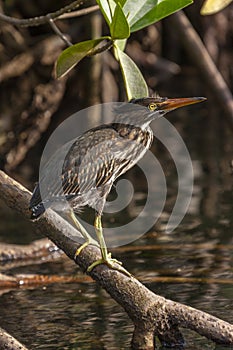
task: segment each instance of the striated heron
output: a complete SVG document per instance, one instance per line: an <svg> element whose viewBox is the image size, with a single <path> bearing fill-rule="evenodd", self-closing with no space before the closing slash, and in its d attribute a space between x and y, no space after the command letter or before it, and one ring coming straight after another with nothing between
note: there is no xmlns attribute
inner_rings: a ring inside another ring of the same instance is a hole
<svg viewBox="0 0 233 350"><path fill-rule="evenodd" d="M79 254L84 247L93 242L92 238L80 223L76 217L75 213L83 207L87 205L96 210L94 225L96 234L99 242L102 258L89 266L88 271L90 271L96 266L103 263L116 270L125 271L121 265L117 260L111 258L111 254L108 253L102 230L101 218L105 203L114 181L121 175L136 164L150 147L153 139L153 133L149 125L153 120L162 116L168 112L186 105L197 103L206 99L201 97L185 98L176 98L172 99L157 97L145 97L147 98L133 99L128 103L123 104L116 110L116 117L113 123L102 125L89 130L74 140L68 150L65 156L61 174L50 182L43 184L46 190L46 195L42 198L40 189L41 181L35 188L30 203L31 215L31 219L36 219L40 217L48 207L55 203L59 203L63 206L64 201L68 202L69 206L69 215L85 239L85 243L76 251L75 257ZM54 167L56 167L56 161L52 160L48 162Z"/></svg>

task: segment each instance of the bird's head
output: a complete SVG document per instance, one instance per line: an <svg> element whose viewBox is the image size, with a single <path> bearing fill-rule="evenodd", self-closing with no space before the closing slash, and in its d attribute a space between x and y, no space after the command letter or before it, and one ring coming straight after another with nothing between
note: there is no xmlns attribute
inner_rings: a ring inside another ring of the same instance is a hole
<svg viewBox="0 0 233 350"><path fill-rule="evenodd" d="M145 98L131 99L129 103L125 103L117 110L120 112L120 116L119 120L142 127L147 127L151 121L162 116L171 111L179 108L185 106L201 102L207 99L203 97L179 98L155 97L143 97Z"/></svg>
<svg viewBox="0 0 233 350"><path fill-rule="evenodd" d="M180 98L170 98L172 99L165 97L144 97L146 98L132 99L128 102L131 103L139 105L147 108L148 111L152 113L156 113L159 115L163 115L175 109L185 106L201 102L207 99L203 97Z"/></svg>

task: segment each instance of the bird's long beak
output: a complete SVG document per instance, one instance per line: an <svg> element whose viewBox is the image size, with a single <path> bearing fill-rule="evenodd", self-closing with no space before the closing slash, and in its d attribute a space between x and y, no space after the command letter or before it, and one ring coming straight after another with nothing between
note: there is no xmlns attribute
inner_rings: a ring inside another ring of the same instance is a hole
<svg viewBox="0 0 233 350"><path fill-rule="evenodd" d="M197 103L198 103L203 101L207 99L203 97L193 97L189 98L178 98L166 99L166 100L159 103L157 103L157 106L160 108L158 109L164 110L167 112L181 107Z"/></svg>

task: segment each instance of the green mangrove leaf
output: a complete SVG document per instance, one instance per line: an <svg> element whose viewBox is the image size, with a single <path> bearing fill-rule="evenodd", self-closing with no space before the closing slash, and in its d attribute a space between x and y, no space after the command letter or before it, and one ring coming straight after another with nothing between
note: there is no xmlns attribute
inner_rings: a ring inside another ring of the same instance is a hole
<svg viewBox="0 0 233 350"><path fill-rule="evenodd" d="M110 31L112 39L124 39L128 38L130 34L130 30L128 22L120 5L121 4L116 4L112 21L110 25Z"/></svg>
<svg viewBox="0 0 233 350"><path fill-rule="evenodd" d="M109 37L102 37L97 39L81 42L69 47L62 52L58 58L56 64L56 74L57 78L59 78L63 76L69 72L76 64L86 56L91 53L92 50L101 42L106 39L109 39Z"/></svg>
<svg viewBox="0 0 233 350"><path fill-rule="evenodd" d="M108 0L96 0L97 4L98 4L103 15L108 25L110 26L110 24L112 21L112 16L111 11Z"/></svg>
<svg viewBox="0 0 233 350"><path fill-rule="evenodd" d="M126 46L127 40L128 39L118 39L120 40L115 40L116 46L122 51L124 51Z"/></svg>
<svg viewBox="0 0 233 350"><path fill-rule="evenodd" d="M148 88L146 83L139 69L130 57L116 46L115 45L115 49L117 52L117 56L121 68L122 74L124 80L127 96L129 100L132 98L139 98L148 96Z"/></svg>
<svg viewBox="0 0 233 350"><path fill-rule="evenodd" d="M187 6L193 2L193 0L127 0L123 8L125 15L127 16L130 27L131 32L133 32L143 28L162 19L171 14Z"/></svg>

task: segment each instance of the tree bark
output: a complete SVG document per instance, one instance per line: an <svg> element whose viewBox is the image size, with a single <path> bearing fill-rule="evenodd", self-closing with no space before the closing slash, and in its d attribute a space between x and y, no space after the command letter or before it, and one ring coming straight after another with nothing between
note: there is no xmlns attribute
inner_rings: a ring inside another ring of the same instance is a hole
<svg viewBox="0 0 233 350"><path fill-rule="evenodd" d="M28 350L26 347L17 340L4 330L1 327L0 329L0 349L3 350Z"/></svg>
<svg viewBox="0 0 233 350"><path fill-rule="evenodd" d="M129 277L119 271L113 270L105 265L99 265L88 274L107 291L125 310L133 322L135 327L132 342L133 349L147 350L156 348L155 337L159 338L162 345L171 346L181 346L183 343L183 338L181 333L179 327L191 329L211 340L217 343L228 345L233 345L233 325L232 325L209 314L182 304L166 299L161 296L155 294L148 289L135 278L133 276ZM51 210L47 210L47 212L37 221L33 223L36 229L43 233L55 243L58 247L64 251L67 256L74 260L75 253L80 244L77 242L78 232L62 218ZM25 217L29 219L30 215L28 207L30 196L30 192L3 172L0 170L0 195L8 206L22 214ZM97 247L89 245L78 255L75 262L86 272L88 266L101 257L100 251Z"/></svg>

